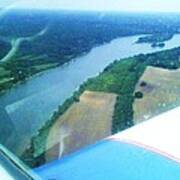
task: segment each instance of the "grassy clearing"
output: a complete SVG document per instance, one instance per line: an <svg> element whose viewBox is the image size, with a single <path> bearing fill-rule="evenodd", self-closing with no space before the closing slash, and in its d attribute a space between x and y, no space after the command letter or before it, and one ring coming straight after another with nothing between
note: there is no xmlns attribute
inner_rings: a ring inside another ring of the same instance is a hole
<svg viewBox="0 0 180 180"><path fill-rule="evenodd" d="M38 65L34 66L35 70L38 71L42 71L46 70L57 67L58 65L58 63L48 63L50 64L46 64Z"/></svg>
<svg viewBox="0 0 180 180"><path fill-rule="evenodd" d="M6 77L10 75L10 71L9 71L2 67L0 67L0 81L1 79L1 78Z"/></svg>

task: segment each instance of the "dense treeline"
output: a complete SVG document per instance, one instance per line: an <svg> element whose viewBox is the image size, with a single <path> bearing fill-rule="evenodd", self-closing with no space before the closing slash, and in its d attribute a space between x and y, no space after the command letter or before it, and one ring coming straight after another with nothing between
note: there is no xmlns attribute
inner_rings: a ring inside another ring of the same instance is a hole
<svg viewBox="0 0 180 180"><path fill-rule="evenodd" d="M179 32L180 26L178 15L170 15L166 14L162 15L154 14L125 14L92 12L92 13L81 12L53 11L18 10L14 10L7 13L1 20L0 25L1 25L0 32L0 49L1 47L0 58L1 58L7 54L11 47L11 41L21 37L31 37L38 33L44 29L45 33L41 36L37 37L30 41L25 40L21 43L17 53L13 56L9 62L0 63L0 69L3 69L3 74L0 70L0 91L8 88L19 81L23 81L34 74L63 64L78 56L91 50L94 46L102 44L118 37L141 34L151 34L150 39L156 39L156 40L169 38L169 36ZM4 74L4 71L10 71L10 74Z"/></svg>
<svg viewBox="0 0 180 180"><path fill-rule="evenodd" d="M81 94L86 90L115 93L118 95L116 103L113 117L112 134L116 133L125 129L133 125L133 103L136 98L143 98L143 93L139 92L134 93L136 84L145 70L147 66L152 66L170 69L175 69L180 68L180 48L176 48L174 49L146 55L142 54L131 58L127 58L119 61L115 61L107 67L105 69L100 75L94 78L90 79L81 85L80 89L70 98L62 105L57 110L52 117L39 132L39 134L33 138L31 144L31 148L26 151L21 158L28 164L33 167L45 163L44 154L46 150L46 140L48 136L49 131L51 127L62 114L71 106L73 102L78 101ZM142 85L147 84L144 81Z"/></svg>

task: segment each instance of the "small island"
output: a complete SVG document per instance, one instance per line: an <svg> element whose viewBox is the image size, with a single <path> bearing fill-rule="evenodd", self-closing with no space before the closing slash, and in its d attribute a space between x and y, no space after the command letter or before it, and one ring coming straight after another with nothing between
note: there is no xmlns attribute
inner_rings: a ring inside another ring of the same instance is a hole
<svg viewBox="0 0 180 180"><path fill-rule="evenodd" d="M153 48L156 48L157 47L161 48L165 47L166 44L163 42L161 43L154 43L150 46Z"/></svg>
<svg viewBox="0 0 180 180"><path fill-rule="evenodd" d="M165 47L166 43L165 45L165 41L167 41L173 38L174 34L172 33L159 33L155 34L149 35L142 37L140 37L137 41L136 43L147 43L151 44L151 47L154 48L158 47L161 48Z"/></svg>

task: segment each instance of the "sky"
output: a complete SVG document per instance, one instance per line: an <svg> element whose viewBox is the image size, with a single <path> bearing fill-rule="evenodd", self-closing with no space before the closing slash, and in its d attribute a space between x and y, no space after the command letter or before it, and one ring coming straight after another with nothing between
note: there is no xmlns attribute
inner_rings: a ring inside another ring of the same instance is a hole
<svg viewBox="0 0 180 180"><path fill-rule="evenodd" d="M0 7L7 7L14 8L12 7L21 8L26 8L47 9L58 9L77 10L83 10L114 11L128 11L149 12L147 11L154 12L180 12L180 0L1 0L0 3Z"/></svg>

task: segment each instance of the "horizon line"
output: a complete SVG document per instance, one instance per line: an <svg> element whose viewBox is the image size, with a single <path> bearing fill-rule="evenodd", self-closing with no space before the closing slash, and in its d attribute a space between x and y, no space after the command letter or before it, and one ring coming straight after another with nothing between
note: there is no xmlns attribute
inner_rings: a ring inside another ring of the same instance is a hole
<svg viewBox="0 0 180 180"><path fill-rule="evenodd" d="M147 14L145 13L150 14L180 14L180 11L164 11L148 10L144 11L138 10L124 10L108 9L110 10L106 9L102 10L104 9L74 9L66 8L68 9L58 8L42 8L34 7L36 8L28 7L12 7L8 9L10 10L8 11L13 10L29 10L50 11L63 11L80 12L97 12L104 13L102 12L109 13L132 13ZM0 7L0 11L2 8L2 10L8 8L8 6L6 7Z"/></svg>

